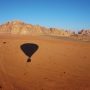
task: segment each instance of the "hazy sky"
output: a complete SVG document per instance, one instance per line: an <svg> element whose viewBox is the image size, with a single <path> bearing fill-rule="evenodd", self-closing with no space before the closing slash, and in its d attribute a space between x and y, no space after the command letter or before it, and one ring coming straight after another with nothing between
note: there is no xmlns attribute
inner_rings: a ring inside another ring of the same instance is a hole
<svg viewBox="0 0 90 90"><path fill-rule="evenodd" d="M69 29L73 29L75 30L84 29L82 28L86 29L90 28L90 0L0 0L0 23L2 23L6 22L10 20L20 20L24 21L28 23L34 24L38 24L44 26L51 27L62 28Z"/></svg>

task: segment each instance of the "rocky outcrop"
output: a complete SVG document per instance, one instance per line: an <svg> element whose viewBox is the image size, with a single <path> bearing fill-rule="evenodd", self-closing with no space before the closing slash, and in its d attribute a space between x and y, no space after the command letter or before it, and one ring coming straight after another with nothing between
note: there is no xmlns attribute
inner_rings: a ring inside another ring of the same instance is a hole
<svg viewBox="0 0 90 90"><path fill-rule="evenodd" d="M62 36L68 37L74 33L67 31L66 31L62 29L50 28L48 28L37 25L26 24L26 23L19 21L11 21L9 22L8 22L4 24L0 25L0 33L5 33L14 34L27 35L29 34L34 35L49 35Z"/></svg>
<svg viewBox="0 0 90 90"><path fill-rule="evenodd" d="M76 34L74 34L70 36L72 38L78 40L86 41L90 41L90 30L81 30Z"/></svg>
<svg viewBox="0 0 90 90"><path fill-rule="evenodd" d="M83 35L89 35L90 37L90 30L82 30L78 32L78 34Z"/></svg>

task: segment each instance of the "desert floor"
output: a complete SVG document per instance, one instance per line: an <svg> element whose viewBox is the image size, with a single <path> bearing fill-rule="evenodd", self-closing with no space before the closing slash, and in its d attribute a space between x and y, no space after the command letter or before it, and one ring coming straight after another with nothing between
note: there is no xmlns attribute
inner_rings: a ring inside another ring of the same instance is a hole
<svg viewBox="0 0 90 90"><path fill-rule="evenodd" d="M90 42L85 42L70 40L61 38L58 39L50 37L44 36L18 36L0 35L0 90L90 90ZM38 50L33 54L31 58L31 62L27 62L28 57L23 51L20 46L26 43L30 43L37 44L38 46Z"/></svg>

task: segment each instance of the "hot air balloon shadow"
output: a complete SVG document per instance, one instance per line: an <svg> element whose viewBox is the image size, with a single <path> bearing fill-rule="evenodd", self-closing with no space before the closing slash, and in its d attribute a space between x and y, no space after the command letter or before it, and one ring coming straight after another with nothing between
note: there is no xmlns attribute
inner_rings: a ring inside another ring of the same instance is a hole
<svg viewBox="0 0 90 90"><path fill-rule="evenodd" d="M31 58L34 53L38 50L39 46L37 44L31 43L24 43L26 44L22 44L20 47L22 51L23 51L26 56L28 56L27 62L31 62Z"/></svg>

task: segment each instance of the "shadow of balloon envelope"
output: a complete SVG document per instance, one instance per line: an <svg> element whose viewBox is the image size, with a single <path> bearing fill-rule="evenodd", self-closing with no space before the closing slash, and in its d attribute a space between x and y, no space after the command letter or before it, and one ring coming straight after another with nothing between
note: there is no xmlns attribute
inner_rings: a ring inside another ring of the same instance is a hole
<svg viewBox="0 0 90 90"><path fill-rule="evenodd" d="M37 44L31 43L24 43L26 44L22 44L20 47L22 51L23 51L26 56L28 56L27 62L31 62L31 58L34 53L38 50L39 46Z"/></svg>

